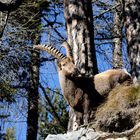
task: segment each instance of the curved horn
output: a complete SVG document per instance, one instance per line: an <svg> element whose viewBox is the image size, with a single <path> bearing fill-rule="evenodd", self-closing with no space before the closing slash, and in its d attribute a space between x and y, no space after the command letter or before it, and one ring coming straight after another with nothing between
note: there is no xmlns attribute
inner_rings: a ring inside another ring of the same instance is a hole
<svg viewBox="0 0 140 140"><path fill-rule="evenodd" d="M62 60L66 58L68 58L63 54L59 51L59 50L52 46L46 45L34 45L33 48L35 49L47 51L49 53L53 56L57 58L58 60Z"/></svg>
<svg viewBox="0 0 140 140"><path fill-rule="evenodd" d="M72 60L73 60L72 50L71 47L67 41L64 41L61 46L64 47L65 47L66 51L66 56Z"/></svg>

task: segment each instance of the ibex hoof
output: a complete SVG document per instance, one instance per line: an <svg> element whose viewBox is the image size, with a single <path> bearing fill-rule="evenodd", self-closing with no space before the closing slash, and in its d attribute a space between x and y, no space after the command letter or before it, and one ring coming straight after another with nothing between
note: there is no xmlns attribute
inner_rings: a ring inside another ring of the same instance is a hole
<svg viewBox="0 0 140 140"><path fill-rule="evenodd" d="M79 126L77 122L74 122L73 127L73 131L79 130L78 129Z"/></svg>

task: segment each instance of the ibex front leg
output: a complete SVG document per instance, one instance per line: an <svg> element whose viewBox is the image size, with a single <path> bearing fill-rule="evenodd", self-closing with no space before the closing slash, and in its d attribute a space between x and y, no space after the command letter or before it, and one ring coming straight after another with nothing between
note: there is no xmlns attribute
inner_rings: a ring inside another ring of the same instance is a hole
<svg viewBox="0 0 140 140"><path fill-rule="evenodd" d="M88 96L85 92L84 97L83 110L83 119L84 125L89 123L90 109L90 101Z"/></svg>

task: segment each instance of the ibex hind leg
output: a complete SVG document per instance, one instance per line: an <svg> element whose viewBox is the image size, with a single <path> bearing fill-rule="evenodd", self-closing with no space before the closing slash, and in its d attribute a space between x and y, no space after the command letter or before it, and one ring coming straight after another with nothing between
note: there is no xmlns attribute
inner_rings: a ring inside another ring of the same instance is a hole
<svg viewBox="0 0 140 140"><path fill-rule="evenodd" d="M83 110L84 108L83 112L84 110L83 117L83 121L84 125L87 125L89 123L90 109L90 102L89 98L87 94L85 94L84 97L84 103Z"/></svg>
<svg viewBox="0 0 140 140"><path fill-rule="evenodd" d="M73 128L74 131L78 129L83 123L83 113L79 112L76 112L76 115L74 119Z"/></svg>

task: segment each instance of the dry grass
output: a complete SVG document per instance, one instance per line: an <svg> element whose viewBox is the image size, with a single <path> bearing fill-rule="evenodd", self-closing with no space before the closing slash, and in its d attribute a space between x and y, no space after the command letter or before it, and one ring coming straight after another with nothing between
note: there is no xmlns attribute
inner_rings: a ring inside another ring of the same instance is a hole
<svg viewBox="0 0 140 140"><path fill-rule="evenodd" d="M140 140L140 129L136 131L130 138L130 140Z"/></svg>
<svg viewBox="0 0 140 140"><path fill-rule="evenodd" d="M129 129L133 128L136 123L140 122L140 86L138 87L133 86L135 85L120 85L116 87L110 92L108 97L105 103L98 107L95 115L96 127L99 130L109 132L114 132L112 131L118 132L122 132Z"/></svg>

